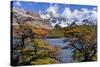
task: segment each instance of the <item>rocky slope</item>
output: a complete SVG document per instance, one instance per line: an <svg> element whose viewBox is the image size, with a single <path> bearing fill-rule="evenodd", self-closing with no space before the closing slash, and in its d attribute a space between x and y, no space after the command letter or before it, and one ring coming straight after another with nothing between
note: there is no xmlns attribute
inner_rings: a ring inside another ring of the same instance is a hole
<svg viewBox="0 0 100 67"><path fill-rule="evenodd" d="M12 21L13 26L18 26L18 24L29 24L35 26L33 27L38 27L48 29L53 29L53 26L47 21L42 19L42 17L41 19L39 15L29 11L26 11L22 9L17 8L13 8L12 11L12 17L13 23Z"/></svg>

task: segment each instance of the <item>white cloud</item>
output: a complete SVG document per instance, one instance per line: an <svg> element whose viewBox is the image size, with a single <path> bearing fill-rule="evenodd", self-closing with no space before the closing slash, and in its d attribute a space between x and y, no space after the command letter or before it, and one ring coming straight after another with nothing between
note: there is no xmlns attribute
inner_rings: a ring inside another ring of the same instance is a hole
<svg viewBox="0 0 100 67"><path fill-rule="evenodd" d="M93 10L91 11L92 15L90 16L97 18L97 11Z"/></svg>
<svg viewBox="0 0 100 67"><path fill-rule="evenodd" d="M98 11L97 10L96 6L95 8L93 8L94 11Z"/></svg>
<svg viewBox="0 0 100 67"><path fill-rule="evenodd" d="M91 15L89 19L91 20L89 21L93 21L96 25L97 19L97 11L95 10L90 11L91 13Z"/></svg>
<svg viewBox="0 0 100 67"><path fill-rule="evenodd" d="M86 8L81 8L80 10L76 9L73 11L68 7L65 7L62 13L58 14L58 9L61 9L56 5L51 4L51 6L44 12L47 12L47 14L43 15L40 16L45 19L50 19L51 20L50 23L54 26L58 23L59 25L59 22L61 27L65 27L72 23L75 19L79 21L75 22L78 24L76 25L80 25L84 23L82 22L84 19L88 19L88 20L94 23L96 23L97 19L97 10L98 9L94 8L91 10L90 10ZM64 20L60 21L58 20L54 23L52 23L53 18L50 17L55 17L57 19L61 17L61 18L65 18L66 20L67 21L62 21ZM41 13L41 12L40 11L40 13Z"/></svg>
<svg viewBox="0 0 100 67"><path fill-rule="evenodd" d="M97 16L97 12L95 7L93 10L84 9L82 13L83 15L83 17L81 18L91 20L96 20Z"/></svg>
<svg viewBox="0 0 100 67"><path fill-rule="evenodd" d="M63 12L62 15L62 17L68 18L68 19L72 18L72 13L70 9L71 8L66 7Z"/></svg>
<svg viewBox="0 0 100 67"><path fill-rule="evenodd" d="M15 4L15 5L20 6L22 6L20 2L20 1L17 0Z"/></svg>
<svg viewBox="0 0 100 67"><path fill-rule="evenodd" d="M61 17L63 17L67 20L65 22L61 23L62 25L60 26L64 27L68 25L64 25L67 24L71 24L72 21L73 23L73 19L75 15L73 17L73 13L69 7L66 7L63 12L62 11ZM77 12L77 11L76 10L76 12ZM64 23L64 24L63 24L63 23Z"/></svg>
<svg viewBox="0 0 100 67"><path fill-rule="evenodd" d="M56 5L52 5L45 11L51 16L57 17L58 16L57 12L58 10L58 6Z"/></svg>
<svg viewBox="0 0 100 67"><path fill-rule="evenodd" d="M85 8L80 9L85 13L89 13L89 10Z"/></svg>
<svg viewBox="0 0 100 67"><path fill-rule="evenodd" d="M82 16L82 12L76 9L77 10L74 10L72 14L73 18L80 19Z"/></svg>
<svg viewBox="0 0 100 67"><path fill-rule="evenodd" d="M50 19L50 15L48 14L42 14L41 10L40 12L39 10L39 14L42 19Z"/></svg>
<svg viewBox="0 0 100 67"><path fill-rule="evenodd" d="M65 17L67 21L66 23L69 23L69 24L74 21L76 18L78 21L77 24L83 24L83 22L82 22L84 19L88 19L89 21L92 21L93 23L96 23L96 20L97 20L97 9L95 8L93 10L89 10L85 8L81 8L81 10L77 10L77 9L72 12L69 7L65 8L65 10L63 11L63 13L61 14L62 15L62 17ZM62 24L64 26L63 24ZM64 23L64 22L63 23Z"/></svg>

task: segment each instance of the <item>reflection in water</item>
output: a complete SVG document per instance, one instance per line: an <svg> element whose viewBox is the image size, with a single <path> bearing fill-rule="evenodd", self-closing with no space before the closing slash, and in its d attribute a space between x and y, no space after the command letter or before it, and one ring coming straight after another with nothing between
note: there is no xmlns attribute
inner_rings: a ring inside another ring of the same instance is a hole
<svg viewBox="0 0 100 67"><path fill-rule="evenodd" d="M59 52L58 56L60 63L67 63L72 62L73 58L72 60L72 50L70 49L61 49ZM49 45L56 46L60 46L62 48L68 44L63 42L66 38L56 38L54 39L43 39L47 42L51 44Z"/></svg>
<svg viewBox="0 0 100 67"><path fill-rule="evenodd" d="M57 46L59 46L61 48L58 54L57 58L59 59L59 63L68 63L73 61L72 56L72 50L70 49L61 49L66 46L68 42L64 43L64 40L68 38L54 38L56 39L52 38L54 39L50 38L52 39L48 38L50 39L42 39L47 42L54 47ZM13 44L16 44L12 47L15 47L17 43L20 43L20 40L18 39L13 39Z"/></svg>

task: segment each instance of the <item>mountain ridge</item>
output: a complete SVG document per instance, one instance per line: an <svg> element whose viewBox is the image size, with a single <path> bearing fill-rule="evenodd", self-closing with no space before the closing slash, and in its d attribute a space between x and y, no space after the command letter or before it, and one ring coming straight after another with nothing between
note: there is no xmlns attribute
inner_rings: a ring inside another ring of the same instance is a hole
<svg viewBox="0 0 100 67"><path fill-rule="evenodd" d="M29 24L35 27L37 27L35 26L47 29L52 29L53 27L50 23L45 20L44 20L41 18L40 17L38 14L34 14L33 12L25 11L21 9L17 8L13 8L12 12L13 14L12 13L13 17L13 25L16 26L17 25L18 27L18 22L21 24Z"/></svg>

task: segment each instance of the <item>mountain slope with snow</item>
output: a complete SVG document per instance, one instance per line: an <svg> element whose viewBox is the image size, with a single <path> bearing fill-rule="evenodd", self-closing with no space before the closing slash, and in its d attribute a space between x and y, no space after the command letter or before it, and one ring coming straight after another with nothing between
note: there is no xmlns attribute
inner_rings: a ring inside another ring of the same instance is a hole
<svg viewBox="0 0 100 67"><path fill-rule="evenodd" d="M54 25L58 24L62 27L66 27L72 24L73 24L73 22L77 25L87 24L86 25L88 24L89 25L93 24L91 25L95 24L96 26L97 22L97 10L95 7L93 10L85 9L87 8L82 8L79 10L77 9L73 11L70 10L70 8L66 7L61 14L57 13L58 9L58 8L55 4L54 6L50 6L45 12L43 15L40 11L39 13L40 17L45 20L47 20L53 25L51 26L56 26Z"/></svg>
<svg viewBox="0 0 100 67"><path fill-rule="evenodd" d="M47 29L52 29L53 27L48 21L44 20L41 18L40 17L38 14L34 14L33 12L26 11L22 9L17 8L13 8L12 12L13 14L12 13L13 17L12 15L13 19L12 18L13 22L13 25L18 25L18 23L23 24L29 24L34 26L35 27L39 27Z"/></svg>

